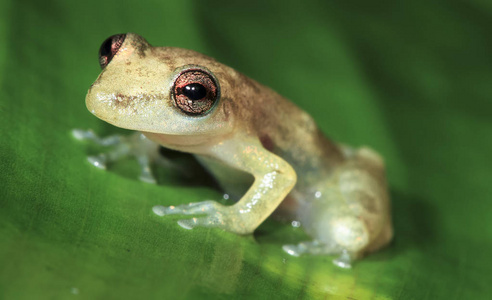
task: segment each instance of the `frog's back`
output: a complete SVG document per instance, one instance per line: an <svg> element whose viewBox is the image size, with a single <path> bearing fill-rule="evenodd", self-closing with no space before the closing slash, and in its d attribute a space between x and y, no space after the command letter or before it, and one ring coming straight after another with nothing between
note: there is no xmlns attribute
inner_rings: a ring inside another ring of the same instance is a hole
<svg viewBox="0 0 492 300"><path fill-rule="evenodd" d="M279 156L292 165L298 175L298 182L297 187L308 186L312 182L317 181L321 178L330 176L335 168L345 160L344 154L339 146L323 134L312 117L293 103L272 90L244 76L241 76L242 90L246 90L250 96L246 99L241 99L240 110L245 116L240 118L247 121L266 149Z"/></svg>

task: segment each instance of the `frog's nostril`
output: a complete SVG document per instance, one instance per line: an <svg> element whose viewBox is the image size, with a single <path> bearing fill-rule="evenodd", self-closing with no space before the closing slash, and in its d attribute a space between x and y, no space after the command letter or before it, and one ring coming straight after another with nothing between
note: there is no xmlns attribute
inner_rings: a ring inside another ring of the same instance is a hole
<svg viewBox="0 0 492 300"><path fill-rule="evenodd" d="M101 68L105 68L110 62L114 56L118 51L125 40L126 34L118 34L110 37L103 42L100 48L99 53L99 61Z"/></svg>

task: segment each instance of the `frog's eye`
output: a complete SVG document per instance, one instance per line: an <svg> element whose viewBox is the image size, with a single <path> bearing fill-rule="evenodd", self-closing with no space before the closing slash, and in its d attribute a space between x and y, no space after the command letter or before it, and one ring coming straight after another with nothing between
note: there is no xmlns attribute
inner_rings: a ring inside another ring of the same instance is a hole
<svg viewBox="0 0 492 300"><path fill-rule="evenodd" d="M219 91L218 90L218 86L213 76L204 70L196 69L186 70L179 75L175 81L173 89L173 97L176 105L184 112L191 115L201 115L205 114L211 110L218 98Z"/></svg>
<svg viewBox="0 0 492 300"><path fill-rule="evenodd" d="M124 41L126 36L126 34L118 34L110 37L103 42L100 48L99 53L99 62L102 69L103 69L108 65L120 48Z"/></svg>

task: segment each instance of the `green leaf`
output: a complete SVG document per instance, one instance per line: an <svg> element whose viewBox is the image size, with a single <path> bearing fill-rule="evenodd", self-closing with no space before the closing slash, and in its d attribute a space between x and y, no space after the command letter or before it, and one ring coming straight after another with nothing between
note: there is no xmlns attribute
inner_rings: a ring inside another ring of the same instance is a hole
<svg viewBox="0 0 492 300"><path fill-rule="evenodd" d="M0 298L7 299L128 298L174 299L191 298L230 298L457 299L484 299L490 297L492 262L491 173L492 91L492 6L485 1L407 2L377 1L282 1L154 1L24 1L0 1L0 125L3 134L0 143ZM90 128L103 135L121 131L93 117L85 108L84 99L87 89L100 72L96 53L104 38L120 32L137 32L154 45L189 48L210 55L280 92L313 115L326 135L352 145L369 145L385 155L392 195L395 238L390 246L357 262L351 271L334 267L329 256L292 258L282 251L281 244L304 238L301 230L269 220L249 238L203 227L188 232L176 224L177 218L160 218L152 213L151 207L220 198L222 193L209 184L189 185L171 171L159 171L160 185L150 185L138 181L135 162L122 162L106 172L93 167L85 160L92 148L71 138L72 128Z"/></svg>

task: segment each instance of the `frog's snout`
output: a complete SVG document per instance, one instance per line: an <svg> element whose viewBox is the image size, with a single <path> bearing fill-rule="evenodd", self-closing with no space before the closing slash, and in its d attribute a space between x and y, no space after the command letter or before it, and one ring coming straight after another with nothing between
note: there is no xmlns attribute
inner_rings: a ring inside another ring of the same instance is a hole
<svg viewBox="0 0 492 300"><path fill-rule="evenodd" d="M125 40L126 36L126 34L118 34L108 37L102 44L99 50L99 62L102 69L104 69L110 62L118 51Z"/></svg>

